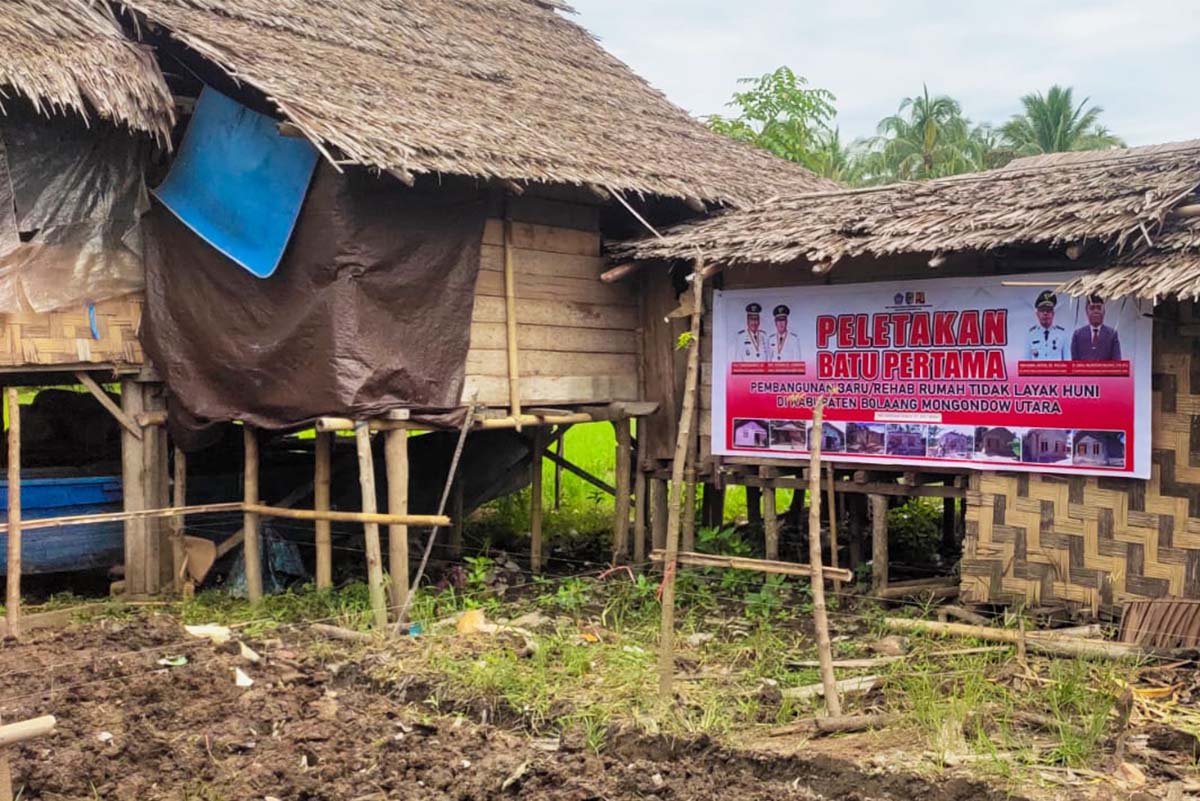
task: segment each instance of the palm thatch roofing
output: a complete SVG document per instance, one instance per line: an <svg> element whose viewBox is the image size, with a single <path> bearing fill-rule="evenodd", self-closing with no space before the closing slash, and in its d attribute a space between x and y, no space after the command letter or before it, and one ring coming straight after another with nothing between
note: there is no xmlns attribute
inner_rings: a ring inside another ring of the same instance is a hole
<svg viewBox="0 0 1200 801"><path fill-rule="evenodd" d="M162 141L168 141L174 113L173 98L151 51L126 39L107 6L85 0L0 0L0 103L14 94L26 97L41 114L74 111L89 119L93 115L155 135Z"/></svg>
<svg viewBox="0 0 1200 801"><path fill-rule="evenodd" d="M859 256L885 257L905 253L945 253L1030 245L1056 247L1097 242L1107 248L1109 269L1080 278L1064 288L1072 293L1133 294L1145 297L1200 296L1200 218L1179 216L1176 208L1200 202L1194 197L1200 184L1200 141L1080 154L1057 154L1023 159L1001 169L941 179L862 189L789 195L672 228L661 237L621 243L610 250L615 257L639 259L703 259L709 264L810 263L820 272L844 259Z"/></svg>
<svg viewBox="0 0 1200 801"><path fill-rule="evenodd" d="M439 172L509 180L576 184L739 205L777 193L836 186L790 163L712 133L605 51L589 33L563 16L569 9L555 0L249 0L127 0L123 3L169 31L172 37L260 91L310 139L338 158L399 174Z"/></svg>

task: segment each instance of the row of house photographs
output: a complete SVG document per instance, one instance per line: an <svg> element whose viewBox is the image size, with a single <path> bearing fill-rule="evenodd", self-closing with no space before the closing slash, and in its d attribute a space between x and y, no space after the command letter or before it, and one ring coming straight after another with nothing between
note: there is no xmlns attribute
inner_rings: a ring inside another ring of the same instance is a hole
<svg viewBox="0 0 1200 801"><path fill-rule="evenodd" d="M1124 468L1126 450L1124 432L1110 431L904 424L826 422L822 427L822 452L958 460L1010 461L1035 464L1070 464L1078 466ZM741 419L734 421L734 447L781 451L806 452L811 448L813 426L807 421Z"/></svg>

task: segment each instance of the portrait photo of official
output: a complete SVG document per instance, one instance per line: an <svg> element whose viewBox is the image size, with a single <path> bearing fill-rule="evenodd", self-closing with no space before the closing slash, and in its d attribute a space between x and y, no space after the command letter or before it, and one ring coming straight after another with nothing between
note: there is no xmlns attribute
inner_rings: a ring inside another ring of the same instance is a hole
<svg viewBox="0 0 1200 801"><path fill-rule="evenodd" d="M1121 349L1118 332L1112 327L1105 324L1105 299L1099 295L1091 294L1086 297L1084 308L1087 320L1087 324L1076 329L1071 340L1071 359L1079 361L1112 361L1121 360Z"/></svg>
<svg viewBox="0 0 1200 801"><path fill-rule="evenodd" d="M758 302L751 302L745 306L745 327L736 332L731 343L730 362L759 362L768 360L768 337L766 333L760 326L762 307Z"/></svg>
<svg viewBox="0 0 1200 801"><path fill-rule="evenodd" d="M1029 328L1025 336L1024 359L1032 361L1068 361L1068 335L1065 328L1055 323L1055 314L1058 300L1056 294L1049 290L1045 290L1037 295L1034 304L1036 323Z"/></svg>
<svg viewBox="0 0 1200 801"><path fill-rule="evenodd" d="M768 339L768 360L774 362L797 362L802 361L802 355L799 337L789 329L790 308L786 305L781 304L774 307L773 312L775 331Z"/></svg>

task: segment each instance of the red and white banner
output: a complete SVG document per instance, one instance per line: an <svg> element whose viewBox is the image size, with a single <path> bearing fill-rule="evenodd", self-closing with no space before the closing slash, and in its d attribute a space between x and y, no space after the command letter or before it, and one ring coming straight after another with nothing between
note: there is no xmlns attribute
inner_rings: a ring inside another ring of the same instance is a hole
<svg viewBox="0 0 1200 801"><path fill-rule="evenodd" d="M807 459L813 404L819 396L827 399L822 450L837 462L1150 477L1151 325L1149 305L1128 298L1108 301L1055 295L1048 289L1072 277L1062 273L718 291L714 300L713 453Z"/></svg>

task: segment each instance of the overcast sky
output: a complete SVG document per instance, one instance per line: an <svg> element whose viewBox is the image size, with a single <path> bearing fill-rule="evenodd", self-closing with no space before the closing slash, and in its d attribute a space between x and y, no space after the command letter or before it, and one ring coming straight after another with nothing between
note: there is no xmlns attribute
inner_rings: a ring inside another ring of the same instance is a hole
<svg viewBox="0 0 1200 801"><path fill-rule="evenodd" d="M924 81L932 93L955 96L973 121L1001 123L1018 111L1020 95L1058 83L1075 87L1076 98L1087 96L1105 109L1102 122L1132 145L1200 138L1200 0L725 0L571 0L580 22L601 39L602 44L677 103L697 116L722 111L740 77L761 75L785 64L837 96L838 122L844 141L872 134L877 120L895 111L901 97L918 94Z"/></svg>

